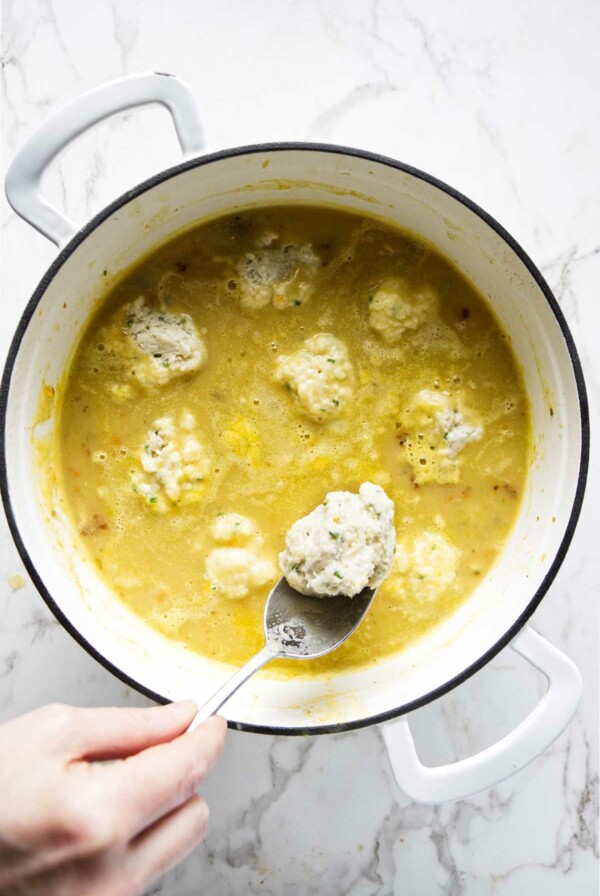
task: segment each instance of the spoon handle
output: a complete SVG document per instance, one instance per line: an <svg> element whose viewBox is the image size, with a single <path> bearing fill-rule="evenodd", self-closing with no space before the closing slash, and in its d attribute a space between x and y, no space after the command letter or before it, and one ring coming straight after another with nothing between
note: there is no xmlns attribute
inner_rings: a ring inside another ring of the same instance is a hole
<svg viewBox="0 0 600 896"><path fill-rule="evenodd" d="M279 655L271 647L265 646L220 687L199 709L187 730L192 730L218 711L223 705L244 683L250 677L267 663Z"/></svg>

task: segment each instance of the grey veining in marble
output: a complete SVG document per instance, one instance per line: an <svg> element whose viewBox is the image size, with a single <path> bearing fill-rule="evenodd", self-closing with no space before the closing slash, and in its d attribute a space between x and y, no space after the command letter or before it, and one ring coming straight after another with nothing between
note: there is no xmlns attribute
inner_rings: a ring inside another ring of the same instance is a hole
<svg viewBox="0 0 600 896"><path fill-rule="evenodd" d="M514 0L487 5L473 0L304 0L223 0L219 3L154 0L4 0L2 41L3 165L22 141L52 110L90 87L121 74L150 69L176 72L196 90L214 148L273 139L321 139L383 152L435 174L465 192L502 222L540 265L571 324L585 368L593 414L597 417L600 401L598 338L600 319L600 108L598 50L600 7L597 2ZM458 804L433 807L414 805L395 788L378 729L320 738L289 739L230 734L223 759L205 788L212 808L212 828L205 844L150 891L161 896L216 894L395 896L595 896L598 890L598 469L594 469L580 525L563 569L534 617L535 628L576 659L586 681L583 699L573 724L546 753L519 775L494 790ZM0 524L0 717L5 718L52 699L76 703L139 705L145 702L88 657L55 621L30 584L12 591L8 579L24 572L3 518ZM46 180L47 194L75 220L84 221L119 192L177 159L177 143L167 114L154 109L118 117L81 139L55 162ZM544 690L539 675L507 650L478 675L440 701L414 714L413 725L422 760L432 764L464 756L493 742L525 715ZM3 201L0 348L4 354L20 311L54 255L53 247L16 217Z"/></svg>

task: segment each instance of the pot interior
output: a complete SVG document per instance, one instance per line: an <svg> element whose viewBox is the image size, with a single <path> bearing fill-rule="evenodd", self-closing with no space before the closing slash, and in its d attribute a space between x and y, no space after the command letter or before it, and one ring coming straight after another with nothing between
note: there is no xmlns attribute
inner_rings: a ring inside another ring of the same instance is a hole
<svg viewBox="0 0 600 896"><path fill-rule="evenodd" d="M14 361L6 412L6 464L12 513L32 569L79 637L124 676L161 698L204 700L233 669L192 654L154 631L115 600L80 550L57 496L51 500L33 473L38 457L32 431L39 414L39 398L43 385L56 386L82 331L109 284L133 263L177 233L204 219L250 206L289 203L323 204L376 215L424 237L468 276L490 303L508 333L523 370L532 410L535 451L526 493L515 529L496 565L461 609L405 652L357 672L318 680L271 680L268 668L244 687L224 708L229 720L244 727L311 730L343 724L351 727L426 701L484 658L533 608L533 599L548 577L569 526L580 473L582 438L579 390L565 336L536 276L496 228L454 194L418 174L375 159L327 149L268 147L200 159L155 180L151 186L114 204L66 248L39 288L25 316L23 336ZM40 437L53 425L52 417L35 430Z"/></svg>

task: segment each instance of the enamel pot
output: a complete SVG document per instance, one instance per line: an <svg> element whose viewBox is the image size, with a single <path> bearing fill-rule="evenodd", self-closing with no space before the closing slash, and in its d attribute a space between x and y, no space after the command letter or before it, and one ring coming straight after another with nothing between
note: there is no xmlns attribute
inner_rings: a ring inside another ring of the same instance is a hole
<svg viewBox="0 0 600 896"><path fill-rule="evenodd" d="M210 217L241 208L278 203L319 203L379 216L423 236L463 271L485 296L506 329L522 366L531 403L536 450L518 520L496 565L457 612L408 649L370 668L321 679L276 680L266 671L249 682L224 708L231 727L247 731L283 734L321 734L380 724L398 785L416 800L430 803L458 799L493 786L534 759L562 732L576 710L581 690L581 677L571 661L526 624L556 575L571 540L582 502L588 459L589 426L582 370L567 324L547 284L528 256L500 225L468 199L432 176L388 158L338 146L296 143L249 146L203 155L204 138L194 98L188 86L173 76L149 73L119 79L89 92L50 117L15 156L6 179L7 197L17 213L57 245L59 252L26 307L9 350L1 391L1 491L12 535L33 582L59 621L92 656L129 685L159 702L192 697L202 703L231 672L231 668L196 655L156 633L114 599L80 549L59 501L40 488L33 434L43 385L56 386L105 287L104 270L115 276L176 233ZM44 168L73 138L110 115L154 102L169 108L183 152L183 161L133 188L80 229L46 202L39 191ZM481 753L448 766L427 768L417 758L409 726L409 713L465 681L508 645L545 674L549 688L528 717L511 733Z"/></svg>

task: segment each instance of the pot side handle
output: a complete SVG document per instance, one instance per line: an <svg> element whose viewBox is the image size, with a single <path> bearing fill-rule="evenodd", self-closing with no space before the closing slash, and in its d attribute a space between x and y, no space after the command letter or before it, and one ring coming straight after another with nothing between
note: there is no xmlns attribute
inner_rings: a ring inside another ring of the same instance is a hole
<svg viewBox="0 0 600 896"><path fill-rule="evenodd" d="M526 626L513 640L511 646L545 675L548 681L548 690L530 714L511 732L495 744L473 756L446 766L426 767L420 763L406 716L385 725L381 729L395 778L400 788L415 801L429 804L460 800L495 786L526 766L542 753L564 730L575 713L582 691L582 679L577 667L569 658L531 628Z"/></svg>
<svg viewBox="0 0 600 896"><path fill-rule="evenodd" d="M186 83L173 75L161 73L147 72L119 78L95 88L77 98L50 116L29 138L15 156L7 172L5 187L8 200L15 212L60 248L72 238L79 228L43 198L40 187L43 174L50 163L68 144L85 131L109 117L135 107L158 103L166 107L171 114L184 157L196 156L206 144L194 94Z"/></svg>

